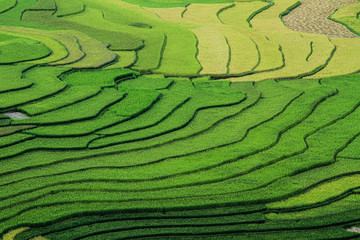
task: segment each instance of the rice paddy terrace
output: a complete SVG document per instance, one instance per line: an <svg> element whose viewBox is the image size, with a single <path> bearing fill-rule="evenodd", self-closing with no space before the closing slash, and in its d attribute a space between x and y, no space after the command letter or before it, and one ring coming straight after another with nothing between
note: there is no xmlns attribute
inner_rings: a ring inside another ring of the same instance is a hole
<svg viewBox="0 0 360 240"><path fill-rule="evenodd" d="M236 0L0 0L0 239L9 240L213 239L360 239L360 59L360 4L356 1Z"/></svg>

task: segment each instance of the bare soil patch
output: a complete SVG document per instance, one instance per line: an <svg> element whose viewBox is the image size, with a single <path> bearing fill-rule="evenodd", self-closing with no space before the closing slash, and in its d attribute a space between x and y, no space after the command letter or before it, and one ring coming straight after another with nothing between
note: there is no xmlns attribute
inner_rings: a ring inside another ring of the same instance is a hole
<svg viewBox="0 0 360 240"><path fill-rule="evenodd" d="M348 231L360 233L360 227L352 227L346 230L348 230Z"/></svg>
<svg viewBox="0 0 360 240"><path fill-rule="evenodd" d="M302 4L293 10L287 15L282 18L286 26L293 30L300 32L305 32L318 34L322 34L326 35L331 38L353 38L359 36L353 33L343 25L328 19L328 15L329 16L337 9L343 6L356 3L359 0L301 0Z"/></svg>
<svg viewBox="0 0 360 240"><path fill-rule="evenodd" d="M3 114L4 115L5 115L13 119L26 119L30 117L25 114L21 112L8 112Z"/></svg>

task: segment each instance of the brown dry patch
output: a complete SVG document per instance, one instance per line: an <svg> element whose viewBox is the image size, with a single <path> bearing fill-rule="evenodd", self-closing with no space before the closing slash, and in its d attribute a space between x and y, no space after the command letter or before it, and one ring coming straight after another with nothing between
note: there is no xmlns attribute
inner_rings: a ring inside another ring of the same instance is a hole
<svg viewBox="0 0 360 240"><path fill-rule="evenodd" d="M326 35L331 38L350 38L359 37L353 33L343 25L335 22L326 18L329 16L337 9L343 6L356 3L359 0L300 0L302 4L293 10L287 15L282 18L286 26L293 30L300 32L305 32L318 34L322 34Z"/></svg>

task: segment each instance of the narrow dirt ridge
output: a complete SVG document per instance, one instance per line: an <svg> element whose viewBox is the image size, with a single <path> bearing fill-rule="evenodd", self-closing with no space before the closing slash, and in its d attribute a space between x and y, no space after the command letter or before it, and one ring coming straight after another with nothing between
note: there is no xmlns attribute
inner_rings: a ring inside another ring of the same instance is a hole
<svg viewBox="0 0 360 240"><path fill-rule="evenodd" d="M287 15L282 18L286 26L295 31L322 34L326 35L331 38L352 38L359 36L353 33L343 25L335 22L326 18L329 16L337 9L343 6L355 3L358 1L356 0L301 0L301 5L294 9Z"/></svg>

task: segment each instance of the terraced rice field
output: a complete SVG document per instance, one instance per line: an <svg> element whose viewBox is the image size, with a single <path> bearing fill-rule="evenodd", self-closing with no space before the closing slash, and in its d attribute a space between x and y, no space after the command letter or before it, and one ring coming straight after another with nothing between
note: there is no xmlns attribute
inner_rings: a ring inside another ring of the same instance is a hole
<svg viewBox="0 0 360 240"><path fill-rule="evenodd" d="M218 239L360 239L360 41L359 2L323 0L321 7L330 11L317 26L310 27L304 14L307 4L319 4L319 1L274 0L270 1L244 0L0 0L0 238L6 240Z"/></svg>

